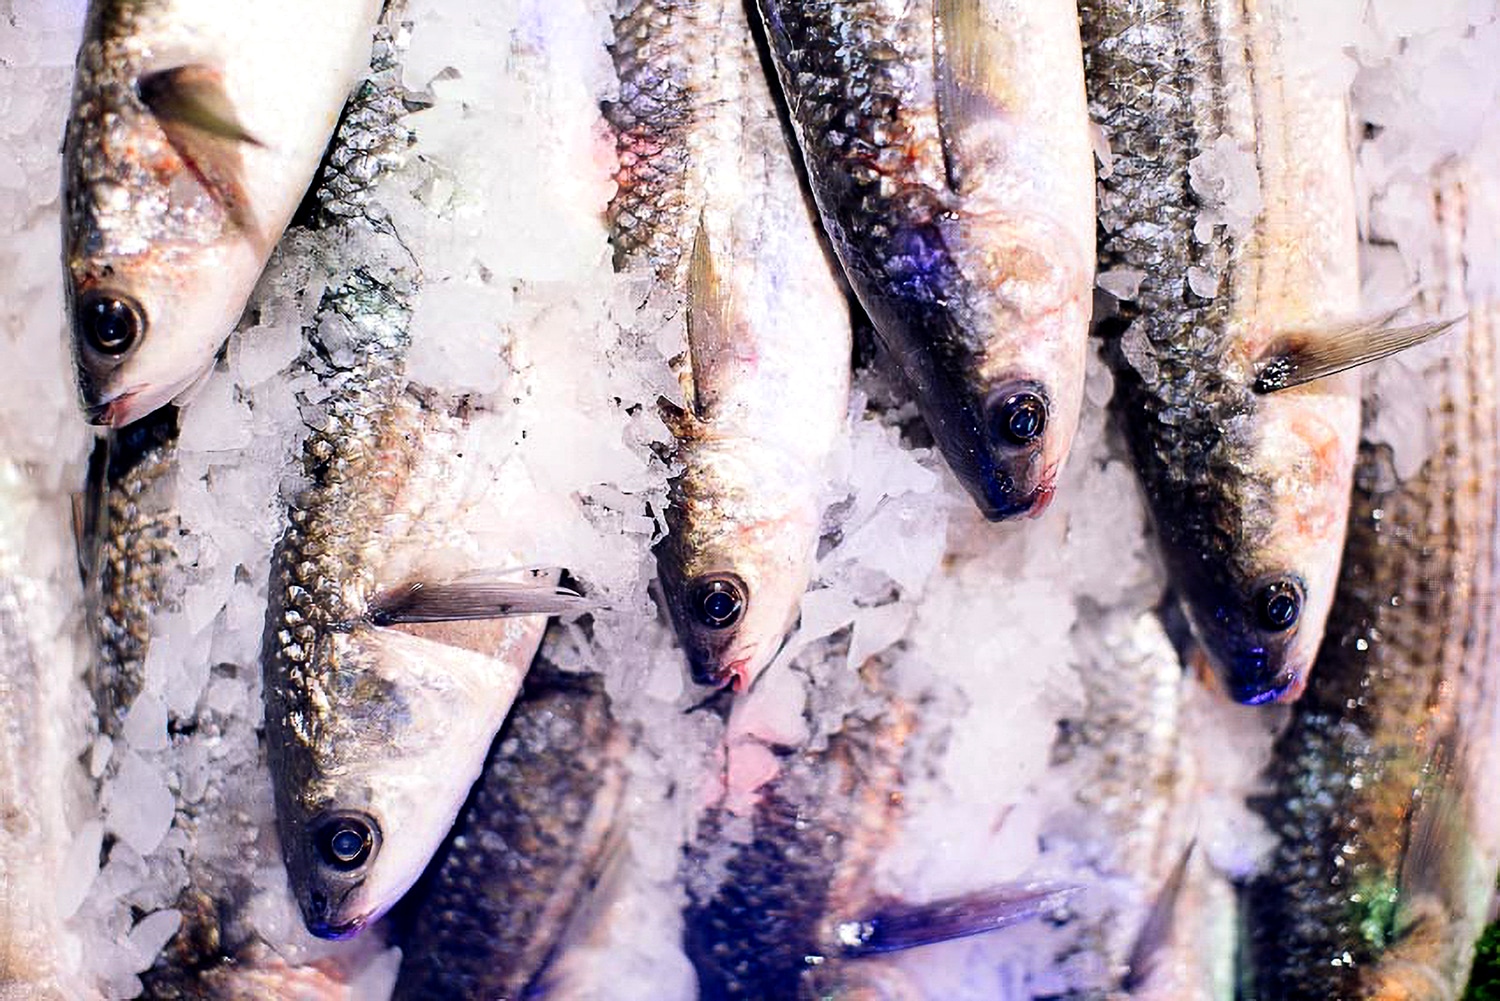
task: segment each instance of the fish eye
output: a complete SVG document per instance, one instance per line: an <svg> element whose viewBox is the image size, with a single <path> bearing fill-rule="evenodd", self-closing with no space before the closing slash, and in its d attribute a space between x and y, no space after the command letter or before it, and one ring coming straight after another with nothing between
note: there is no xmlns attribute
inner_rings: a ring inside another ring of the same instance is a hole
<svg viewBox="0 0 1500 1001"><path fill-rule="evenodd" d="M1047 400L1040 386L1028 381L1004 387L992 394L986 408L990 432L996 440L1017 447L1029 445L1041 436L1046 428L1048 412Z"/></svg>
<svg viewBox="0 0 1500 1001"><path fill-rule="evenodd" d="M712 629L726 629L737 623L742 616L747 601L745 584L736 575L724 573L705 576L698 579L693 586L690 597L690 607L696 619L702 624Z"/></svg>
<svg viewBox="0 0 1500 1001"><path fill-rule="evenodd" d="M377 850L377 836L371 821L361 815L337 815L323 822L314 832L314 842L319 856L325 864L341 872L352 872L365 864Z"/></svg>
<svg viewBox="0 0 1500 1001"><path fill-rule="evenodd" d="M130 350L140 338L146 326L143 313L139 305L131 299L102 292L90 292L83 297L77 308L76 322L85 339L94 350L107 355L121 355Z"/></svg>
<svg viewBox="0 0 1500 1001"><path fill-rule="evenodd" d="M1279 580L1262 587L1256 596L1255 603L1257 617L1261 628L1273 632L1281 632L1291 628L1298 621L1303 601L1302 589L1296 582L1289 580Z"/></svg>

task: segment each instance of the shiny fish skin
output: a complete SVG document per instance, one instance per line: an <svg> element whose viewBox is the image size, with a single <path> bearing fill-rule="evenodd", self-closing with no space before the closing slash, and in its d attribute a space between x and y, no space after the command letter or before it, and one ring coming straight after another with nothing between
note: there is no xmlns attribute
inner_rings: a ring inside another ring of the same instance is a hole
<svg viewBox="0 0 1500 1001"><path fill-rule="evenodd" d="M231 6L204 0L93 0L80 50L64 152L64 259L80 394L92 420L119 427L181 395L203 376L237 320L277 240L304 195L350 90L365 66L380 0L332 0L312 5L283 0ZM120 302L136 333L119 352L103 351L89 335L95 305Z"/></svg>
<svg viewBox="0 0 1500 1001"><path fill-rule="evenodd" d="M1352 172L1343 89L1294 63L1278 31L1288 18L1279 2L1257 2L1248 8L1220 0L1085 0L1080 4L1092 111L1112 142L1112 164L1100 185L1100 270L1129 269L1142 275L1139 292L1122 310L1131 325L1107 352L1117 378L1115 403L1151 508L1169 573L1204 651L1234 700L1250 703L1297 698L1318 646L1337 575L1358 431L1358 376L1348 372L1267 396L1254 393L1258 363L1287 336L1350 320L1360 308ZM1245 187L1258 175L1260 209L1217 205L1216 157L1242 166L1227 199L1254 200ZM1300 614L1289 628L1270 628L1266 611L1282 587L1301 591ZM1193 230L1205 211L1251 216Z"/></svg>
<svg viewBox="0 0 1500 1001"><path fill-rule="evenodd" d="M608 702L595 679L562 676L551 682L528 683L501 731L482 774L445 847L416 891L411 926L402 937L403 959L394 999L481 999L527 997L571 918L602 870L624 790L626 737L609 716Z"/></svg>
<svg viewBox="0 0 1500 1001"><path fill-rule="evenodd" d="M618 269L653 272L661 287L686 299L687 347L674 362L687 406L668 415L683 469L671 486L666 537L656 551L666 602L696 682L745 689L772 658L795 619L812 570L828 459L845 427L850 371L850 329L847 303L824 251L754 46L745 10L733 0L691 4L659 0L624 3L615 20L614 61L621 80L620 99L603 108L617 135L620 163L609 219ZM715 581L739 594L738 618L724 626L706 619L700 606Z"/></svg>
<svg viewBox="0 0 1500 1001"><path fill-rule="evenodd" d="M154 616L168 604L167 577L177 558L175 538L179 525L174 496L178 411L169 405L128 428L112 431L96 444L86 502L90 507L85 545L89 567L90 626L95 632L96 651L89 668L99 732L114 739L141 688Z"/></svg>
<svg viewBox="0 0 1500 1001"><path fill-rule="evenodd" d="M880 959L844 960L838 957L838 923L869 903L866 881L879 852L893 835L898 808L902 751L913 725L909 713L894 703L889 717L866 723L851 721L823 752L805 752L785 759L780 775L763 790L753 816L753 837L734 843L723 883L708 900L694 895L686 912L686 950L698 972L701 998L802 998L827 995L903 999L920 996L893 965ZM734 827L720 810L705 819L697 843L689 849L685 865L700 868L715 840Z"/></svg>
<svg viewBox="0 0 1500 1001"><path fill-rule="evenodd" d="M1074 4L1065 0L758 0L773 58L825 227L856 295L872 320L884 349L903 375L944 457L986 517L993 520L1041 512L1070 447L1079 417L1093 274L1093 172ZM1045 425L1031 440L1006 438L1007 404L1027 393L1045 402Z"/></svg>
<svg viewBox="0 0 1500 1001"><path fill-rule="evenodd" d="M1417 475L1398 483L1388 448L1371 443L1362 448L1347 551L1335 608L1313 679L1277 749L1264 811L1280 842L1264 873L1246 895L1251 968L1259 998L1307 997L1456 999L1461 995L1477 938L1488 916L1500 853L1496 738L1500 641L1493 612L1500 589L1497 531L1500 526L1500 417L1496 354L1500 308L1493 300L1468 303L1468 326L1413 390L1427 393L1435 448ZM1462 232L1466 193L1461 183L1439 187L1435 207L1445 240L1438 257L1448 284L1441 306L1450 311L1463 283Z"/></svg>

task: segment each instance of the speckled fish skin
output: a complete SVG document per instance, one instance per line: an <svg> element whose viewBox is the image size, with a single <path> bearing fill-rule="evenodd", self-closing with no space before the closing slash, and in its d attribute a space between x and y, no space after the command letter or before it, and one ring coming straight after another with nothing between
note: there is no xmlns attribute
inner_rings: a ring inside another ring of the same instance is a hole
<svg viewBox="0 0 1500 1001"><path fill-rule="evenodd" d="M470 405L409 386L405 373L412 305L422 277L369 193L388 170L400 164L410 143L396 54L387 52L379 85L346 120L340 144L355 153L334 156L335 174L319 195L322 212L364 232L358 240L333 236L360 259L336 261L344 272L326 291L305 360L331 389L302 448L307 485L291 503L289 523L273 557L262 659L265 684L267 754L273 782L281 846L294 896L310 931L324 937L352 936L391 907L421 874L460 809L541 639L545 617L440 621L396 616L383 598L408 599L473 572L520 566L520 557L477 551L487 468L465 443ZM354 820L365 835L355 863L334 864L329 838Z"/></svg>
<svg viewBox="0 0 1500 1001"><path fill-rule="evenodd" d="M402 936L403 962L394 999L482 999L527 997L574 914L602 871L624 790L627 737L609 715L608 702L596 678L560 676L536 685L529 680L499 735L483 772L443 851L418 889L410 929Z"/></svg>
<svg viewBox="0 0 1500 1001"><path fill-rule="evenodd" d="M734 0L701 3L644 0L624 3L616 19L615 63L621 79L620 101L604 106L620 151L619 189L608 211L618 268L653 272L660 285L686 298L687 347L674 362L687 406L669 416L683 470L673 482L658 559L666 601L696 682L745 689L771 660L797 616L815 556L828 458L844 430L850 377L850 327L847 303L822 245L755 49L746 13ZM710 621L699 607L716 580L735 591L741 603L733 622Z"/></svg>
<svg viewBox="0 0 1500 1001"><path fill-rule="evenodd" d="M206 0L93 0L80 50L64 152L64 256L77 376L83 405L97 424L126 425L184 393L204 375L236 322L274 246L311 181L348 93L365 67L380 0L332 0L311 5L285 0L235 6ZM89 331L95 305L120 302L135 334L114 350L103 349ZM187 92L206 100L215 123L205 126L202 101L185 113L181 99Z"/></svg>
<svg viewBox="0 0 1500 1001"><path fill-rule="evenodd" d="M762 791L752 819L754 836L738 843L729 858L724 883L707 899L693 893L686 914L685 948L698 973L701 999L842 997L905 1000L920 996L893 964L881 959L843 960L837 925L868 905L866 880L879 853L893 835L898 812L903 748L914 724L909 712L893 702L890 716L867 723L851 722L820 752L803 752L785 759L779 776ZM698 868L732 819L718 809L705 818L696 844L689 849L685 865Z"/></svg>
<svg viewBox="0 0 1500 1001"><path fill-rule="evenodd" d="M1279 843L1264 873L1248 890L1245 913L1250 935L1249 961L1257 998L1455 999L1461 996L1477 939L1488 917L1500 860L1500 791L1497 780L1500 631L1493 615L1500 592L1500 428L1496 341L1500 334L1500 305L1493 300L1467 303L1467 327L1455 333L1450 355L1434 363L1411 390L1427 394L1434 449L1418 474L1399 482L1387 445L1362 446L1345 563L1329 630L1311 683L1276 751L1264 813ZM1446 238L1439 254L1445 313L1463 293L1462 221L1465 193L1461 182L1437 188L1436 212Z"/></svg>
<svg viewBox="0 0 1500 1001"><path fill-rule="evenodd" d="M141 689L154 616L168 605L167 579L177 557L175 542L178 523L173 485L176 473L177 409L169 405L128 428L112 431L96 444L86 502L90 507L87 546L89 618L97 649L88 669L100 734L117 737L124 718Z"/></svg>
<svg viewBox="0 0 1500 1001"><path fill-rule="evenodd" d="M1287 18L1282 3L1259 1L1248 6L1217 0L1085 0L1080 4L1092 111L1113 144L1111 169L1100 183L1099 270L1130 269L1143 275L1137 296L1123 307L1130 326L1107 352L1116 375L1116 406L1152 511L1153 521L1170 574L1200 644L1233 699L1248 703L1295 699L1304 685L1326 621L1341 552L1358 430L1358 376L1348 372L1265 396L1253 391L1261 359L1290 336L1354 318L1360 309L1355 208L1344 89L1296 64L1278 33ZM1193 175L1193 162L1224 138L1258 171L1262 207L1252 222L1220 224L1193 234L1215 179ZM1301 591L1300 614L1289 628L1269 628L1262 610L1282 586Z"/></svg>
<svg viewBox="0 0 1500 1001"><path fill-rule="evenodd" d="M758 0L773 57L825 227L857 297L874 323L879 340L905 379L944 457L986 517L995 520L1041 512L1075 434L1080 408L1093 274L1093 173L1075 7L1069 0ZM1028 441L1005 437L1005 406L1020 393L1032 393L1045 403L1045 426Z"/></svg>

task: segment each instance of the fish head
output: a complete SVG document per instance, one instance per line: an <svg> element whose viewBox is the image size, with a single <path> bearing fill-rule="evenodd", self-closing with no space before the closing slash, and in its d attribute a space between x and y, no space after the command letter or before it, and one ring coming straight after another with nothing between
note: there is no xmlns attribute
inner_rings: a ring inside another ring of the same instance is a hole
<svg viewBox="0 0 1500 1001"><path fill-rule="evenodd" d="M808 584L818 534L817 485L807 484L798 491L796 475L784 477L770 464L762 464L747 450L723 450L714 455L701 448L674 485L673 503L668 513L668 534L657 550L661 584L668 610L696 683L745 690L777 653L797 615Z"/></svg>
<svg viewBox="0 0 1500 1001"><path fill-rule="evenodd" d="M1049 221L985 218L956 221L944 235L951 245L971 247L955 258L968 294L943 306L940 341L955 346L933 360L923 413L946 460L989 521L1038 516L1047 508L1076 433L1081 410L1091 305L1092 255L1072 246Z"/></svg>
<svg viewBox="0 0 1500 1001"><path fill-rule="evenodd" d="M495 635L487 654L395 629L364 624L327 633L315 642L313 676L327 679L302 710L268 719L268 736L280 835L291 888L311 934L328 939L348 938L379 918L409 890L443 842L482 767L489 746L515 696L546 620L531 617L474 624Z"/></svg>
<svg viewBox="0 0 1500 1001"><path fill-rule="evenodd" d="M1341 385L1342 375L1261 399L1246 426L1254 429L1247 466L1256 471L1244 487L1227 493L1237 508L1230 522L1239 526L1219 545L1188 556L1184 599L1196 636L1231 699L1246 704L1293 701L1301 695L1317 656L1336 588L1347 523L1359 429L1357 382Z"/></svg>
<svg viewBox="0 0 1500 1001"><path fill-rule="evenodd" d="M79 258L69 262L67 295L76 375L82 404L93 423L115 427L125 426L180 396L208 373L217 352L238 319L255 281L240 253L227 247L197 247L194 254L162 248L138 254Z"/></svg>

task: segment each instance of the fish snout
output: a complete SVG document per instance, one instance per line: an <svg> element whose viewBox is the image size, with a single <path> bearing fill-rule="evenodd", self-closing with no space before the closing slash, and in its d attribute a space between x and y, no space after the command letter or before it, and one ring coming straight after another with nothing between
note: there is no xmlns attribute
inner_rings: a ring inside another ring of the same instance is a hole
<svg viewBox="0 0 1500 1001"><path fill-rule="evenodd" d="M335 919L336 907L327 893L314 889L308 896L304 905L304 922L309 932L319 938L329 940L340 940L349 938L355 935L363 928L366 919L363 915L340 921Z"/></svg>

